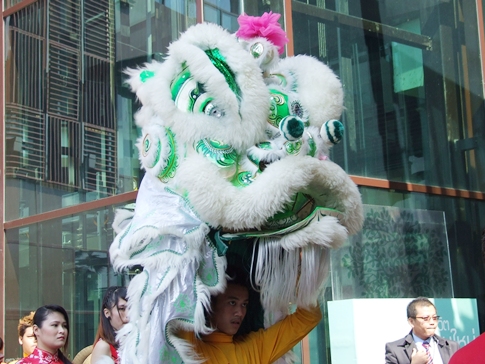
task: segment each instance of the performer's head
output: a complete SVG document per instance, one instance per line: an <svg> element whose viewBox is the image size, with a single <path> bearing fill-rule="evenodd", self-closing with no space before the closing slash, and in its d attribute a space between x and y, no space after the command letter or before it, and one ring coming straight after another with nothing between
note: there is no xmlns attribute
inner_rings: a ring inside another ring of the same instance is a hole
<svg viewBox="0 0 485 364"><path fill-rule="evenodd" d="M241 270L234 267L228 267L226 273L228 277L226 290L216 296L212 296L211 301L211 307L210 322L213 328L228 335L235 335L238 331L246 315L249 298L249 292L247 284L247 278Z"/></svg>
<svg viewBox="0 0 485 364"><path fill-rule="evenodd" d="M428 298L422 297L418 297L408 304L407 310L408 322L412 328L414 334L420 338L425 340L434 335L437 328L439 317L437 314L436 308L432 302Z"/></svg>

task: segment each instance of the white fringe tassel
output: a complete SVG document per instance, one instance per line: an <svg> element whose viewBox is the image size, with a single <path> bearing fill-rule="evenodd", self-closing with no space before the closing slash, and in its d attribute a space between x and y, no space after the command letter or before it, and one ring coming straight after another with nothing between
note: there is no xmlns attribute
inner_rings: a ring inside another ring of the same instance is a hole
<svg viewBox="0 0 485 364"><path fill-rule="evenodd" d="M281 320L289 314L289 305L293 303L302 308L308 308L317 304L320 297L329 272L330 258L329 248L309 243L306 247L289 250L282 249L280 238L260 238L258 246L257 262L253 262L254 276L254 285L261 293L261 303L264 309L264 326L268 327ZM296 357L291 350L274 363L279 364L291 364L296 362Z"/></svg>

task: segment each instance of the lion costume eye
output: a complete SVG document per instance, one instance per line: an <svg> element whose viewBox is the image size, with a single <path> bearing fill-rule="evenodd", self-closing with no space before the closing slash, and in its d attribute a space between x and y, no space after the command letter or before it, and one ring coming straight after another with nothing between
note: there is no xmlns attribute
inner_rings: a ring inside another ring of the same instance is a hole
<svg viewBox="0 0 485 364"><path fill-rule="evenodd" d="M172 98L176 105L181 111L195 113L203 113L206 115L218 118L224 116L223 110L215 105L212 98L207 92L203 84L197 82L189 72L188 68L184 68L180 74L173 81L171 86Z"/></svg>
<svg viewBox="0 0 485 364"><path fill-rule="evenodd" d="M204 112L205 114L209 116L212 116L218 118L224 116L224 112L220 109L211 101L210 101L205 105Z"/></svg>

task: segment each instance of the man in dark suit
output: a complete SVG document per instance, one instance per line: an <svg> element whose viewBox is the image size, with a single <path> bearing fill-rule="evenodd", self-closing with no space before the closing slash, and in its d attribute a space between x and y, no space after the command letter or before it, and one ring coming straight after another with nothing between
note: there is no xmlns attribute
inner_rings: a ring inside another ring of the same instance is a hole
<svg viewBox="0 0 485 364"><path fill-rule="evenodd" d="M419 297L408 303L407 312L408 322L412 328L411 332L402 339L392 342L386 344L385 364L448 364L451 357L459 348L459 344L454 341L442 338L435 334L439 318L436 312L436 308L432 302L427 298L423 297Z"/></svg>

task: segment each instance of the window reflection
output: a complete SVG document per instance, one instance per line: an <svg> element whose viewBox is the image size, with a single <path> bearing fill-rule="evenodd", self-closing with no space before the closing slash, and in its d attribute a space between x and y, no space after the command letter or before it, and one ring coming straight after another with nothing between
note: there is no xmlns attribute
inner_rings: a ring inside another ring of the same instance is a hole
<svg viewBox="0 0 485 364"><path fill-rule="evenodd" d="M351 174L414 183L464 189L470 188L480 190L478 176L483 174L483 164L474 163L478 153L475 135L483 118L483 89L473 81L481 77L480 65L474 51L478 41L475 36L468 38L468 47L464 47L451 36L459 33L467 17L470 21L476 10L472 5L459 10L464 12L457 25L448 22L443 7L433 2L412 2L406 5L391 1L365 1L353 1L317 2L313 5L321 9L317 16L309 16L311 9L305 0L293 3L294 50L298 54L311 54L328 64L341 77L346 94L343 120L346 130L345 142L332 149L332 158Z"/></svg>
<svg viewBox="0 0 485 364"><path fill-rule="evenodd" d="M115 274L109 260L108 249L115 235L111 227L116 206L104 208L14 229L9 229L6 234L5 266L7 281L6 309L9 313L6 318L7 335L15 336L18 319L26 312L34 311L40 305L54 302L60 304L67 309L73 322L73 330L70 351L76 353L86 346L92 344L99 317L99 304L105 288L111 285L125 285L130 278L130 274L123 275Z"/></svg>
<svg viewBox="0 0 485 364"><path fill-rule="evenodd" d="M239 0L224 1L216 0L205 0L204 3L204 21L215 23L220 25L231 32L237 31L238 27L237 18L239 15L240 8Z"/></svg>

